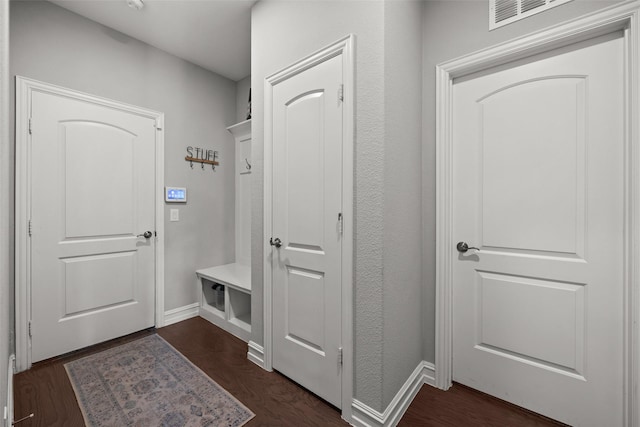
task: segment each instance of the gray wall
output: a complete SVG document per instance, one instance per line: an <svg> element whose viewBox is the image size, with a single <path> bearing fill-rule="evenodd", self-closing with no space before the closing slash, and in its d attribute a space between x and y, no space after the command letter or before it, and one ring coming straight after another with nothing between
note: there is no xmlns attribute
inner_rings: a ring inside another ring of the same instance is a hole
<svg viewBox="0 0 640 427"><path fill-rule="evenodd" d="M355 213L354 285L355 289L355 367L355 398L377 410L383 410L402 384L421 360L420 267L421 242L418 231L421 225L420 203L420 153L421 131L419 123L421 105L420 44L421 4L416 2L340 1L309 0L301 2L279 1L260 2L253 9L252 16L253 172L252 210L252 340L263 344L262 304L263 244L263 146L264 78L352 32L356 37L356 72Z"/></svg>
<svg viewBox="0 0 640 427"><path fill-rule="evenodd" d="M11 282L11 260L10 253L12 249L11 229L9 225L10 201L10 186L13 161L10 155L9 116L9 81L8 54L9 42L8 38L9 8L8 0L0 0L0 7L0 411L4 408L7 401L7 387L8 383L7 372L8 362L11 351L10 334L13 328L12 313L13 313L11 301L13 297Z"/></svg>
<svg viewBox="0 0 640 427"><path fill-rule="evenodd" d="M165 113L165 185L188 187L188 203L184 205L165 207L165 311L197 302L197 288L194 271L199 268L232 262L234 258L234 145L232 137L224 128L236 122L236 86L234 82L47 2L37 1L11 2L11 75L19 75L160 111ZM192 171L184 159L186 146L196 146L219 151L221 164L214 173L210 167L203 170L197 164ZM169 222L170 207L180 208L180 222Z"/></svg>
<svg viewBox="0 0 640 427"><path fill-rule="evenodd" d="M420 325L421 315L421 268L422 246L419 230L421 226L421 135L421 33L422 29L421 20L423 2L401 1L385 2L384 26L385 30L384 53L385 99L384 207L383 274L384 279L383 314L384 335L383 350L383 409L388 405L422 358L422 350L419 341L422 336ZM357 174L367 173L358 169Z"/></svg>
<svg viewBox="0 0 640 427"><path fill-rule="evenodd" d="M435 117L436 113L435 92L435 68L437 64L562 22L614 4L617 0L608 1L574 0L574 1L492 31L488 31L488 1L426 1L423 13L423 145L422 159L423 179L422 195L423 211L423 327L425 332L423 338L423 355L425 360L433 362L435 358L435 210L436 199L435 182Z"/></svg>
<svg viewBox="0 0 640 427"><path fill-rule="evenodd" d="M249 91L251 87L251 76L247 76L245 79L239 80L236 84L236 122L241 122L246 120L247 110L248 103Z"/></svg>

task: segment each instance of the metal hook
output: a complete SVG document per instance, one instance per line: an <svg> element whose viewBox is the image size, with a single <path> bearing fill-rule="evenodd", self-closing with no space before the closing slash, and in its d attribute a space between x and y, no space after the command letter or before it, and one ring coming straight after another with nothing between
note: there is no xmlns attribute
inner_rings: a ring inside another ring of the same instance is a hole
<svg viewBox="0 0 640 427"><path fill-rule="evenodd" d="M192 170L193 168L193 161L190 161L190 166Z"/></svg>
<svg viewBox="0 0 640 427"><path fill-rule="evenodd" d="M246 159L245 157L245 161L247 165L246 164L246 169L250 171L252 166L251 165L248 161L247 157Z"/></svg>
<svg viewBox="0 0 640 427"><path fill-rule="evenodd" d="M34 417L34 413L32 413L27 416L12 422L11 426L12 425L13 426L17 424L27 420Z"/></svg>

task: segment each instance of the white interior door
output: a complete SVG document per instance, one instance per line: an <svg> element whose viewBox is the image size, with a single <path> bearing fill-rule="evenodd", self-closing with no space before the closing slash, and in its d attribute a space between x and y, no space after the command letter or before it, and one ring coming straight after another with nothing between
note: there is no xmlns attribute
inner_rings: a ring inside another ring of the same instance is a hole
<svg viewBox="0 0 640 427"><path fill-rule="evenodd" d="M32 125L30 167L31 187L31 301L32 362L37 361L150 327L154 325L155 281L154 275L155 263L155 124L153 119L86 101L34 91L32 98ZM147 231L151 232L151 237L137 236Z"/></svg>
<svg viewBox="0 0 640 427"><path fill-rule="evenodd" d="M513 66L500 68L454 82L453 252L458 241L481 249L457 253L453 269L454 308L453 367L454 380L571 425L590 426L620 426L623 421L623 298L624 136L623 39L617 34L533 58Z"/></svg>
<svg viewBox="0 0 640 427"><path fill-rule="evenodd" d="M342 102L339 95L342 78L342 55L338 55L276 84L273 89L273 159L272 222L273 238L281 241L281 247L273 246L272 259L273 367L336 406L341 407L341 320L342 132Z"/></svg>

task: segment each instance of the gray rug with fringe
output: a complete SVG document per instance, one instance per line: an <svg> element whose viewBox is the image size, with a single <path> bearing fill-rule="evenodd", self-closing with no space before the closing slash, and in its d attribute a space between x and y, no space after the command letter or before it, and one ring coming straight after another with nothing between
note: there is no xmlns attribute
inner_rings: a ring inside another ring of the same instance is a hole
<svg viewBox="0 0 640 427"><path fill-rule="evenodd" d="M255 416L252 412L159 336L154 334L65 364L65 368L70 379L87 426L95 427L112 426L116 427L131 426L139 427L148 426L178 427L183 426L238 427L243 425Z"/></svg>

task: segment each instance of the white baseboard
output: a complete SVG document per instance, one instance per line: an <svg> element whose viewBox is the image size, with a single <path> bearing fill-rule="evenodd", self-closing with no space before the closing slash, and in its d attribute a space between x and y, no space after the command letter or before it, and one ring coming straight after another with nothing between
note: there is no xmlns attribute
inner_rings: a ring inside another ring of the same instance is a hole
<svg viewBox="0 0 640 427"><path fill-rule="evenodd" d="M13 377L15 370L15 355L11 354L9 358L7 372L7 398L6 405L4 409L4 425L7 427L11 427L14 420L13 389Z"/></svg>
<svg viewBox="0 0 640 427"><path fill-rule="evenodd" d="M357 427L392 427L397 425L423 384L427 384L431 385L435 384L435 368L433 364L422 360L389 404L383 413L379 412L354 398L352 405L352 417L351 424Z"/></svg>
<svg viewBox="0 0 640 427"><path fill-rule="evenodd" d="M168 326L172 324L198 316L199 312L199 303L197 302L181 307L175 309L169 310L164 313L164 326Z"/></svg>
<svg viewBox="0 0 640 427"><path fill-rule="evenodd" d="M423 370L422 375L424 384L429 385L435 387L435 366L433 363L429 362L423 361Z"/></svg>
<svg viewBox="0 0 640 427"><path fill-rule="evenodd" d="M247 358L254 363L266 370L264 360L264 348L258 344L250 340L248 344L248 349Z"/></svg>

